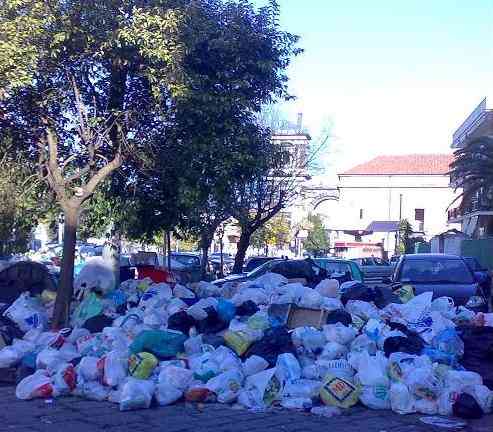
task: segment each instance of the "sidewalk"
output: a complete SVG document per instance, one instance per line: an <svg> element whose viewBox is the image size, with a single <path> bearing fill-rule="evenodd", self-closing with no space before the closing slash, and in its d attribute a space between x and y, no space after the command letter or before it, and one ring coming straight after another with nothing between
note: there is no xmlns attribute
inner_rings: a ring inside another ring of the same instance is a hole
<svg viewBox="0 0 493 432"><path fill-rule="evenodd" d="M25 401L16 400L13 387L0 388L0 431L27 432L91 432L96 431L131 432L141 431L150 432L186 432L190 431L237 432L377 432L451 431L449 429L431 427L422 423L419 419L422 415L401 416L388 411L379 411L358 407L351 410L346 415L330 418L324 418L302 413L284 410L270 413L252 413L245 410L233 409L229 406L216 404L204 405L199 409L196 405L181 403L176 405L145 410L126 412L119 412L117 405L101 402L83 400L74 397L55 399L49 404L43 400ZM470 421L465 431L478 432L491 432L493 428L493 415L477 421Z"/></svg>

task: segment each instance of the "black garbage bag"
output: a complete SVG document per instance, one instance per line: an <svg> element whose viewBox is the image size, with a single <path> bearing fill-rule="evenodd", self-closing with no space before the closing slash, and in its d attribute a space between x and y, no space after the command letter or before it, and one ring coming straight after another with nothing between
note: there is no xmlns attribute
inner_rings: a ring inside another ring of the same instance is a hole
<svg viewBox="0 0 493 432"><path fill-rule="evenodd" d="M168 329L177 330L185 334L188 334L190 329L196 325L196 320L184 311L180 311L172 315L168 318Z"/></svg>
<svg viewBox="0 0 493 432"><path fill-rule="evenodd" d="M212 307L208 307L204 309L208 316L204 319L196 322L196 327L199 333L208 334L217 333L225 329L229 326L229 322L224 322L219 316L216 310Z"/></svg>
<svg viewBox="0 0 493 432"><path fill-rule="evenodd" d="M484 414L482 409L477 402L474 397L465 393L461 393L453 405L452 408L454 416L466 419L477 419L481 418Z"/></svg>
<svg viewBox="0 0 493 432"><path fill-rule="evenodd" d="M245 358L255 355L262 357L268 362L271 367L275 366L279 354L288 353L293 353L295 349L292 343L291 337L286 327L284 325L267 329L261 339L250 346L250 347L243 356Z"/></svg>
<svg viewBox="0 0 493 432"><path fill-rule="evenodd" d="M4 342L4 345L11 345L14 339L22 339L25 333L19 329L18 325L7 317L3 316L2 317L3 311L7 309L8 305L0 311L0 336Z"/></svg>
<svg viewBox="0 0 493 432"><path fill-rule="evenodd" d="M378 287L368 287L362 283L357 283L352 286L342 293L341 297L341 301L343 304L345 306L349 300L358 300L366 302L374 302L377 307L384 307L386 303L382 290Z"/></svg>
<svg viewBox="0 0 493 432"><path fill-rule="evenodd" d="M461 364L467 370L475 372L482 376L484 384L489 388L493 388L493 327L480 327L460 326L457 330L464 343L464 354L462 358Z"/></svg>
<svg viewBox="0 0 493 432"><path fill-rule="evenodd" d="M257 305L251 300L247 300L240 305L236 308L236 314L239 316L250 316L255 314L259 309Z"/></svg>
<svg viewBox="0 0 493 432"><path fill-rule="evenodd" d="M304 260L286 260L280 261L273 265L270 272L280 274L288 279L292 279L305 278L309 286L313 287L321 281L328 278L328 274L326 270L321 268L313 261L309 259Z"/></svg>
<svg viewBox="0 0 493 432"><path fill-rule="evenodd" d="M415 335L416 336L409 336L405 337L399 336L393 336L385 339L384 346L384 350L386 357L395 352L401 352L415 355L419 355L423 349L425 344L423 340L419 336Z"/></svg>
<svg viewBox="0 0 493 432"><path fill-rule="evenodd" d="M351 314L342 309L338 309L330 312L328 314L326 323L329 324L335 324L339 322L346 326L348 326L352 323L352 319Z"/></svg>
<svg viewBox="0 0 493 432"><path fill-rule="evenodd" d="M106 327L112 327L113 319L104 315L97 315L86 320L82 327L86 329L91 333L100 333Z"/></svg>
<svg viewBox="0 0 493 432"><path fill-rule="evenodd" d="M214 347L214 348L218 348L220 346L225 344L224 338L222 336L214 334L203 334L202 337L202 341L204 345L210 345Z"/></svg>

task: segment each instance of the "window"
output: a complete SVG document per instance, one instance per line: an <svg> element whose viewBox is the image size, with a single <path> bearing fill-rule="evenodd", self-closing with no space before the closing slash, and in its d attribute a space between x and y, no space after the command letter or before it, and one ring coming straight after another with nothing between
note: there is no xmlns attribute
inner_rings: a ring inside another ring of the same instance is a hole
<svg viewBox="0 0 493 432"><path fill-rule="evenodd" d="M415 220L420 223L418 225L418 230L420 231L424 231L424 217L425 217L424 213L424 209L415 208Z"/></svg>
<svg viewBox="0 0 493 432"><path fill-rule="evenodd" d="M360 209L359 212L359 218L362 219L363 219L363 209Z"/></svg>

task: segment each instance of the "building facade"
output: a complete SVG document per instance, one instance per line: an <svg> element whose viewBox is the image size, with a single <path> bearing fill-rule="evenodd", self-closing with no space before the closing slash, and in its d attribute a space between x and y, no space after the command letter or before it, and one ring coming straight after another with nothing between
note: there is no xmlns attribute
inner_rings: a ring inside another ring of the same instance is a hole
<svg viewBox="0 0 493 432"><path fill-rule="evenodd" d="M493 237L493 208L491 204L492 200L491 196L487 195L486 191L480 191L467 198L467 202L462 203L449 211L448 216L449 222L461 223L461 229L467 236L479 239L489 237ZM456 149L464 147L473 140L482 136L493 136L493 97L489 98L484 98L453 134L452 139L452 149Z"/></svg>
<svg viewBox="0 0 493 432"><path fill-rule="evenodd" d="M341 255L352 257L373 255L377 256L380 248L384 255L390 256L396 253L399 221L405 219L409 221L416 236L421 236L428 240L435 235L454 227L447 221L447 209L453 201L456 195L450 185L449 168L453 156L444 154L416 154L412 155L381 156L353 168L339 175L339 201L330 219L331 236L337 252Z"/></svg>

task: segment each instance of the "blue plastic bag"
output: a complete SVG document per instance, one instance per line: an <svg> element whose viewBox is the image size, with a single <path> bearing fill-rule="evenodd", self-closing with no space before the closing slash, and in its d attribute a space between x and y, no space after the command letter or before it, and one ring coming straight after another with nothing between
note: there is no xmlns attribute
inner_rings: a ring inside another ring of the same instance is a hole
<svg viewBox="0 0 493 432"><path fill-rule="evenodd" d="M236 314L236 307L232 302L222 299L221 298L218 302L217 311L219 317L223 322L227 322L228 323L233 320Z"/></svg>

